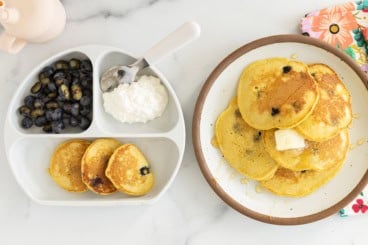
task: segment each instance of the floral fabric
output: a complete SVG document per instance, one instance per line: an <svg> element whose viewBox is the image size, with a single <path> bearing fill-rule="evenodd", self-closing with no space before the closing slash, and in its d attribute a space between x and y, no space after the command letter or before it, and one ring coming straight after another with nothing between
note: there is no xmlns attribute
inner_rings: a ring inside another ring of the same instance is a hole
<svg viewBox="0 0 368 245"><path fill-rule="evenodd" d="M368 0L361 0L356 2L351 2L311 12L307 14L302 18L300 27L302 34L311 37L320 39L346 52L350 57L354 59L357 63L368 76ZM351 215L364 214L368 214L368 186L349 205L342 209L341 209L339 213L341 217L346 217Z"/></svg>
<svg viewBox="0 0 368 245"><path fill-rule="evenodd" d="M350 2L343 4L320 10L314 11L305 15L305 16L301 21L301 30L302 34L311 37L320 39L344 51L358 63L364 72L368 75L368 0L361 0L356 2Z"/></svg>

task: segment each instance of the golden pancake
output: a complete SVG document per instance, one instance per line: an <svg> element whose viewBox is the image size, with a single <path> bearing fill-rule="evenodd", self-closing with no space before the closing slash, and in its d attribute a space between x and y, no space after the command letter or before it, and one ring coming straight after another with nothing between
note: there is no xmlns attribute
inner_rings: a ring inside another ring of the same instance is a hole
<svg viewBox="0 0 368 245"><path fill-rule="evenodd" d="M300 197L310 194L333 178L337 174L344 162L344 159L336 163L335 165L328 169L320 171L311 170L299 171L294 171L287 169L283 168L279 168L271 179L260 182L263 187L276 194L281 196Z"/></svg>
<svg viewBox="0 0 368 245"><path fill-rule="evenodd" d="M245 68L240 77L237 92L239 109L244 120L252 127L262 130L266 130L274 128L292 128L302 122L305 118L311 114L318 101L319 96L317 84L309 73L308 66L303 63L296 61L292 61L285 58L269 58L271 59L260 60L252 63Z"/></svg>
<svg viewBox="0 0 368 245"><path fill-rule="evenodd" d="M51 159L50 164L48 171L54 181L62 188L68 191L75 192L83 192L87 190L86 186L83 182L81 176L81 160L87 148L90 144L90 142L85 140L80 140L76 139L64 142L58 145L53 154Z"/></svg>
<svg viewBox="0 0 368 245"><path fill-rule="evenodd" d="M118 148L121 144L118 140L112 139L107 138L105 139L96 139L87 149L82 159L82 179L89 189L94 192L98 194L105 195L112 193L116 191L116 189L109 179L106 177L105 172L110 156L113 154L114 150Z"/></svg>
<svg viewBox="0 0 368 245"><path fill-rule="evenodd" d="M306 147L302 149L293 149L281 151L276 150L275 136L274 135L275 130L269 130L264 132L263 136L263 140L266 150L279 165L285 168L296 171L315 169L313 170L320 170L327 169L334 165L338 162L345 158L349 148L349 133L347 129L344 129L337 135L331 139L323 142L315 142L306 140Z"/></svg>
<svg viewBox="0 0 368 245"><path fill-rule="evenodd" d="M215 133L219 148L227 162L241 174L256 180L262 180L271 178L274 174L278 167L276 163L266 151L262 142L262 131L250 127L242 118L238 109L236 97L234 98L227 109L221 113L216 122Z"/></svg>
<svg viewBox="0 0 368 245"><path fill-rule="evenodd" d="M313 113L296 128L306 139L313 141L323 141L333 137L342 129L347 127L350 123L352 119L351 97L348 91L336 73L329 67L323 64L314 64L309 66L310 73L311 73L318 84L320 94L320 98Z"/></svg>
<svg viewBox="0 0 368 245"><path fill-rule="evenodd" d="M152 189L154 182L154 177L150 167L146 159L139 149L135 145L131 144L124 144L115 150L110 159L106 171L106 175L111 181L118 190L122 192L130 195L137 196L143 195L147 193Z"/></svg>

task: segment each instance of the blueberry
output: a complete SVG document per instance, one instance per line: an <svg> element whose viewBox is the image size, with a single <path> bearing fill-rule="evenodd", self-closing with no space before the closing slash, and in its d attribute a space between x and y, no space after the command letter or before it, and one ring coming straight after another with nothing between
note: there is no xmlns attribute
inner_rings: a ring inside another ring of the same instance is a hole
<svg viewBox="0 0 368 245"><path fill-rule="evenodd" d="M79 126L82 130L84 130L88 128L90 126L91 122L87 117L82 116L80 119Z"/></svg>
<svg viewBox="0 0 368 245"><path fill-rule="evenodd" d="M61 119L63 114L63 112L61 108L56 108L58 109L53 110L51 117L52 121L56 121Z"/></svg>
<svg viewBox="0 0 368 245"><path fill-rule="evenodd" d="M30 116L31 112L31 110L28 106L22 105L24 106L19 107L18 112L23 116Z"/></svg>
<svg viewBox="0 0 368 245"><path fill-rule="evenodd" d="M42 108L44 104L43 99L37 98L34 100L33 107L36 108Z"/></svg>
<svg viewBox="0 0 368 245"><path fill-rule="evenodd" d="M60 61L56 61L54 64L55 69L57 70L64 69L64 70L69 69L69 63L63 60L58 60Z"/></svg>
<svg viewBox="0 0 368 245"><path fill-rule="evenodd" d="M36 94L40 92L42 88L42 86L41 82L36 82L31 88L31 93Z"/></svg>
<svg viewBox="0 0 368 245"><path fill-rule="evenodd" d="M75 85L80 85L80 81L79 77L73 77L71 80L71 84L72 86Z"/></svg>
<svg viewBox="0 0 368 245"><path fill-rule="evenodd" d="M72 104L70 112L72 116L78 116L80 111L80 107L78 103L73 103L75 104Z"/></svg>
<svg viewBox="0 0 368 245"><path fill-rule="evenodd" d="M32 108L33 108L33 104L35 99L35 97L31 95L29 95L24 98L24 103L27 107Z"/></svg>
<svg viewBox="0 0 368 245"><path fill-rule="evenodd" d="M92 90L86 88L84 89L83 90L83 95L88 97L92 98Z"/></svg>
<svg viewBox="0 0 368 245"><path fill-rule="evenodd" d="M47 124L43 126L42 130L47 133L51 133L52 131L52 127L50 123L47 123Z"/></svg>
<svg viewBox="0 0 368 245"><path fill-rule="evenodd" d="M63 122L59 120L57 121L53 121L51 124L52 132L57 134L61 133L62 129L65 128Z"/></svg>
<svg viewBox="0 0 368 245"><path fill-rule="evenodd" d="M283 73L285 73L285 74L290 72L292 69L292 67L290 66L284 66L283 69Z"/></svg>
<svg viewBox="0 0 368 245"><path fill-rule="evenodd" d="M69 60L69 65L71 69L79 69L81 64L80 60L76 59L73 59Z"/></svg>
<svg viewBox="0 0 368 245"><path fill-rule="evenodd" d="M145 166L145 167L140 168L140 173L142 176L146 175L150 173L150 168Z"/></svg>
<svg viewBox="0 0 368 245"><path fill-rule="evenodd" d="M58 70L58 71L55 72L53 76L54 81L61 79L66 79L67 76L65 72L63 71Z"/></svg>
<svg viewBox="0 0 368 245"><path fill-rule="evenodd" d="M51 82L47 84L47 89L48 87L49 92L55 92L57 89L57 87L55 83Z"/></svg>
<svg viewBox="0 0 368 245"><path fill-rule="evenodd" d="M43 127L47 122L47 120L45 116L40 116L36 118L34 122L35 126L39 127Z"/></svg>
<svg viewBox="0 0 368 245"><path fill-rule="evenodd" d="M52 110L48 110L45 112L45 116L48 121L52 121L53 110L52 112Z"/></svg>
<svg viewBox="0 0 368 245"><path fill-rule="evenodd" d="M70 117L69 120L69 125L73 127L74 127L78 126L79 122L77 118L74 117Z"/></svg>
<svg viewBox="0 0 368 245"><path fill-rule="evenodd" d="M45 86L46 85L51 82L51 81L49 77L45 77L45 78L40 79L41 84Z"/></svg>
<svg viewBox="0 0 368 245"><path fill-rule="evenodd" d="M83 88L91 88L92 86L92 78L88 77L83 77L85 78L81 78L80 83Z"/></svg>
<svg viewBox="0 0 368 245"><path fill-rule="evenodd" d="M65 84L61 84L58 91L59 95L62 99L63 100L70 100L70 92L68 86Z"/></svg>
<svg viewBox="0 0 368 245"><path fill-rule="evenodd" d="M87 96L82 96L82 98L80 100L80 104L83 106L89 106L91 103L91 97Z"/></svg>
<svg viewBox="0 0 368 245"><path fill-rule="evenodd" d="M271 115L274 116L280 113L280 110L277 108L272 107L271 111Z"/></svg>
<svg viewBox="0 0 368 245"><path fill-rule="evenodd" d="M80 64L80 69L83 71L87 71L91 72L92 70L92 64L90 60L82 60Z"/></svg>
<svg viewBox="0 0 368 245"><path fill-rule="evenodd" d="M87 116L90 112L90 107L86 106L83 106L80 110L80 114L83 116Z"/></svg>
<svg viewBox="0 0 368 245"><path fill-rule="evenodd" d="M54 72L54 70L52 66L48 66L44 67L41 71L43 73L47 74L47 76L51 76Z"/></svg>
<svg viewBox="0 0 368 245"><path fill-rule="evenodd" d="M33 125L33 120L29 117L24 117L21 122L21 127L25 129L31 128Z"/></svg>
<svg viewBox="0 0 368 245"><path fill-rule="evenodd" d="M72 105L73 104L66 102L68 103L64 103L62 109L63 107L64 112L69 113L71 113Z"/></svg>

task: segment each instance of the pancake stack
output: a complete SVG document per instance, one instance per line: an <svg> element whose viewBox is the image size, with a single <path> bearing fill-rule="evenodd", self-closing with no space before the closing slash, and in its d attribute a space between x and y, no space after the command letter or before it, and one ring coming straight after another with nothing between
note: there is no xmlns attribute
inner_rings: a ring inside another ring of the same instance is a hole
<svg viewBox="0 0 368 245"><path fill-rule="evenodd" d="M333 69L324 64L312 64L308 65L298 61L289 60L285 58L272 58L253 62L245 68L240 77L238 85L237 96L233 98L229 105L218 117L215 128L215 134L218 146L227 162L240 173L249 178L259 181L263 187L278 195L285 196L300 197L310 194L335 176L343 164L350 145L348 127L352 119L352 110L350 93ZM305 147L282 150L276 150L275 131L281 129L293 129L304 138Z"/></svg>
<svg viewBox="0 0 368 245"><path fill-rule="evenodd" d="M112 193L118 190L119 191L132 196L140 196L149 192L152 188L154 184L154 177L150 165L141 151L134 144L123 144L114 139L105 138L103 139L97 139L92 142L77 139L64 142L57 147L51 159L49 169L49 173L54 181L62 188L68 191L75 192L83 192L89 189L96 194L107 195Z"/></svg>

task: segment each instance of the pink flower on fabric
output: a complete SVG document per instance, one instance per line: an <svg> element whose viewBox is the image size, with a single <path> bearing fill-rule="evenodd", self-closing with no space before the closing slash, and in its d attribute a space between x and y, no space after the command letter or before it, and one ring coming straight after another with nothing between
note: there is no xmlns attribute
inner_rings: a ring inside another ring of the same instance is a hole
<svg viewBox="0 0 368 245"><path fill-rule="evenodd" d="M361 212L364 213L368 210L368 205L365 205L363 199L357 199L356 202L356 204L352 205L352 208L355 213Z"/></svg>
<svg viewBox="0 0 368 245"><path fill-rule="evenodd" d="M311 29L315 32L322 32L320 38L324 41L334 46L339 48L346 49L349 45L353 43L353 39L351 33L352 29L353 30L359 27L354 17L351 13L346 13L337 12L326 15L315 16L312 24Z"/></svg>

